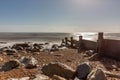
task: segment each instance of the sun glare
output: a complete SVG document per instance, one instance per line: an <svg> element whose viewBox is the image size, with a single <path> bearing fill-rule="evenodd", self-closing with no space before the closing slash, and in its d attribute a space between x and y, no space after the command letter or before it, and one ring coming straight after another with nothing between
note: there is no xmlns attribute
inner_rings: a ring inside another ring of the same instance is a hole
<svg viewBox="0 0 120 80"><path fill-rule="evenodd" d="M89 7L97 5L98 1L99 0L73 0L74 5L82 7Z"/></svg>

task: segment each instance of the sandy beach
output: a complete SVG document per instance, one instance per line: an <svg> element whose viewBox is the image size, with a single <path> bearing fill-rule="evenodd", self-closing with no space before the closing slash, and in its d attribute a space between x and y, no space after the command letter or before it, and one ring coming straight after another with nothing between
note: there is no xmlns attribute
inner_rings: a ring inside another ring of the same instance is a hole
<svg viewBox="0 0 120 80"><path fill-rule="evenodd" d="M32 78L29 80L33 80L34 76L37 74L42 73L41 70L41 69L44 65L49 63L52 62L59 62L63 63L67 65L75 70L76 70L76 68L80 63L85 62L89 62L92 67L92 69L99 68L97 67L104 69L102 70L108 71L115 74L120 72L118 67L120 66L120 62L118 61L106 58L97 58L96 60L90 61L89 59L90 55L89 57L85 52L85 51L80 52L82 53L78 53L76 49L64 49L62 50L56 51L52 53L44 52L33 52L27 53L26 51L22 51L17 53L13 55L7 55L3 53L0 54L0 60L1 58L0 64L1 66L6 62L12 59L19 59L23 56L31 56L35 58L37 61L38 59L38 67L33 69L27 69L21 66L20 66L17 68L15 68L11 70L4 72L5 71L0 71L0 80L6 80L10 78L15 78L28 77ZM120 79L110 77L106 77L109 79L107 80L118 80Z"/></svg>

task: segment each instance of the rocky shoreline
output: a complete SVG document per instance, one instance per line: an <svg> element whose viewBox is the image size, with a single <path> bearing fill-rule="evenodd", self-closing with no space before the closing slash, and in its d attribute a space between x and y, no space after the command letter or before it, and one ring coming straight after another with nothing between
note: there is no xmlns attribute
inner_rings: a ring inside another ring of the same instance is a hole
<svg viewBox="0 0 120 80"><path fill-rule="evenodd" d="M119 66L120 68L120 62L118 61L107 58L99 57L97 53L96 53L92 50L85 51L81 51L81 53L78 53L76 49L73 49L67 48L65 44L63 42L61 45L48 43L40 44L42 43L33 43L35 44L29 43L17 43L12 46L0 48L0 80L118 80L120 79L119 74L117 75L120 71Z"/></svg>

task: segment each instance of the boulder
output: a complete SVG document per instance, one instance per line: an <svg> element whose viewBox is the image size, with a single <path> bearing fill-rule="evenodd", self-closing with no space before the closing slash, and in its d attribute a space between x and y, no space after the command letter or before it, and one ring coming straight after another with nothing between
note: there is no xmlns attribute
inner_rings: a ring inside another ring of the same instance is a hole
<svg viewBox="0 0 120 80"><path fill-rule="evenodd" d="M6 80L30 80L30 77L24 77L20 78L10 78Z"/></svg>
<svg viewBox="0 0 120 80"><path fill-rule="evenodd" d="M59 46L57 44L53 44L55 45L52 45L51 51L58 51L59 50Z"/></svg>
<svg viewBox="0 0 120 80"><path fill-rule="evenodd" d="M87 76L91 71L91 67L88 62L83 62L85 63L81 63L77 68L76 73L76 77L80 79L84 79L88 77Z"/></svg>
<svg viewBox="0 0 120 80"><path fill-rule="evenodd" d="M38 74L38 76L37 74L33 80L49 80L49 77L45 75L41 74Z"/></svg>
<svg viewBox="0 0 120 80"><path fill-rule="evenodd" d="M48 75L46 76L52 77L53 75L57 75L63 77L67 79L70 79L74 77L75 71L73 69L66 65L61 63L57 63L56 61L56 63L52 62L48 64L44 66L43 66L42 70L43 74Z"/></svg>
<svg viewBox="0 0 120 80"><path fill-rule="evenodd" d="M17 43L19 44L14 44L12 47L12 48L17 49L21 48L20 47L24 49L31 46L30 45L29 43Z"/></svg>
<svg viewBox="0 0 120 80"><path fill-rule="evenodd" d="M7 55L12 55L18 52L14 49L7 49L3 52L6 52Z"/></svg>
<svg viewBox="0 0 120 80"><path fill-rule="evenodd" d="M37 67L37 65L38 61L33 57L23 57L20 59L21 63L23 63L26 68L31 69Z"/></svg>
<svg viewBox="0 0 120 80"><path fill-rule="evenodd" d="M93 71L87 76L87 80L107 80L106 76L102 69L98 69Z"/></svg>
<svg viewBox="0 0 120 80"><path fill-rule="evenodd" d="M4 71L8 71L18 67L20 66L20 62L19 61L15 59L16 60L11 60L7 62L6 61L2 67L3 72Z"/></svg>

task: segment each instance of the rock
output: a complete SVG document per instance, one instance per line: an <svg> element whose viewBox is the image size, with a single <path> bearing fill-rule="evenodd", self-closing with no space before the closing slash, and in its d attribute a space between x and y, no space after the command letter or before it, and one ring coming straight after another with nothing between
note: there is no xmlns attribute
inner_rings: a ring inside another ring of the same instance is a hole
<svg viewBox="0 0 120 80"><path fill-rule="evenodd" d="M18 67L20 66L20 62L19 61L15 59L16 60L11 60L7 62L2 66L2 70L4 71L8 71Z"/></svg>
<svg viewBox="0 0 120 80"><path fill-rule="evenodd" d="M76 76L74 80L80 80L82 79L78 79Z"/></svg>
<svg viewBox="0 0 120 80"><path fill-rule="evenodd" d="M115 69L119 68L115 65L112 65L113 70L114 69Z"/></svg>
<svg viewBox="0 0 120 80"><path fill-rule="evenodd" d="M93 50L89 50L84 53L88 55L88 56L92 56L94 53L94 51Z"/></svg>
<svg viewBox="0 0 120 80"><path fill-rule="evenodd" d="M67 58L66 62L72 62L72 60L68 59Z"/></svg>
<svg viewBox="0 0 120 80"><path fill-rule="evenodd" d="M42 49L44 47L42 45L44 44L39 44L35 43L34 45L33 43L33 47L38 47L36 48Z"/></svg>
<svg viewBox="0 0 120 80"><path fill-rule="evenodd" d="M11 48L7 47L2 47L1 49L0 47L0 51L4 51Z"/></svg>
<svg viewBox="0 0 120 80"><path fill-rule="evenodd" d="M37 53L37 55L41 53L39 52L34 52L31 54L36 55Z"/></svg>
<svg viewBox="0 0 120 80"><path fill-rule="evenodd" d="M85 57L90 57L86 54L82 54L84 58Z"/></svg>
<svg viewBox="0 0 120 80"><path fill-rule="evenodd" d="M87 80L107 80L107 79L104 72L103 73L102 69L98 69L93 71L88 75Z"/></svg>
<svg viewBox="0 0 120 80"><path fill-rule="evenodd" d="M51 43L46 42L45 45L49 45Z"/></svg>
<svg viewBox="0 0 120 80"><path fill-rule="evenodd" d="M91 68L88 62L83 62L85 63L81 63L77 68L76 73L76 77L80 79L85 79L90 72L91 72Z"/></svg>
<svg viewBox="0 0 120 80"><path fill-rule="evenodd" d="M54 75L52 78L52 80L66 80L66 79L57 75Z"/></svg>
<svg viewBox="0 0 120 80"><path fill-rule="evenodd" d="M38 62L35 58L31 57L23 57L19 60L22 61L20 62L24 64L26 68L31 69L37 67L37 64Z"/></svg>
<svg viewBox="0 0 120 80"><path fill-rule="evenodd" d="M58 51L59 49L58 45L57 44L53 44L55 45L52 45L52 47L50 51Z"/></svg>
<svg viewBox="0 0 120 80"><path fill-rule="evenodd" d="M68 48L64 46L65 47L60 47L59 50L61 50L68 49Z"/></svg>
<svg viewBox="0 0 120 80"><path fill-rule="evenodd" d="M40 48L36 46L36 48L35 46L32 50L31 48L31 52L40 52Z"/></svg>
<svg viewBox="0 0 120 80"><path fill-rule="evenodd" d="M4 53L5 51L7 55L12 55L18 52L14 49L8 49L4 51Z"/></svg>
<svg viewBox="0 0 120 80"><path fill-rule="evenodd" d="M10 78L6 80L30 80L30 77L25 77L21 78Z"/></svg>
<svg viewBox="0 0 120 80"><path fill-rule="evenodd" d="M45 46L44 44L42 49L40 49L40 51L45 52L50 52L52 48L52 44L49 44L45 43Z"/></svg>
<svg viewBox="0 0 120 80"><path fill-rule="evenodd" d="M34 47L30 46L32 47L29 47L25 48L25 51L30 52L32 51Z"/></svg>
<svg viewBox="0 0 120 80"><path fill-rule="evenodd" d="M63 77L67 79L70 79L74 77L75 71L68 66L64 64L60 63L50 63L48 64L44 66L43 66L42 70L43 74L48 75L46 76L52 77L53 75L57 75Z"/></svg>
<svg viewBox="0 0 120 80"><path fill-rule="evenodd" d="M0 58L0 62L3 62L4 60L1 56Z"/></svg>
<svg viewBox="0 0 120 80"><path fill-rule="evenodd" d="M19 46L15 48L16 50L20 51L24 49L23 47Z"/></svg>
<svg viewBox="0 0 120 80"><path fill-rule="evenodd" d="M60 47L65 47L67 45L65 43L61 43Z"/></svg>
<svg viewBox="0 0 120 80"><path fill-rule="evenodd" d="M29 43L17 43L19 44L14 44L12 47L12 48L17 49L21 48L24 49L31 46L30 45Z"/></svg>
<svg viewBox="0 0 120 80"><path fill-rule="evenodd" d="M41 74L39 74L34 77L37 77L32 80L49 80L49 77L45 75Z"/></svg>

